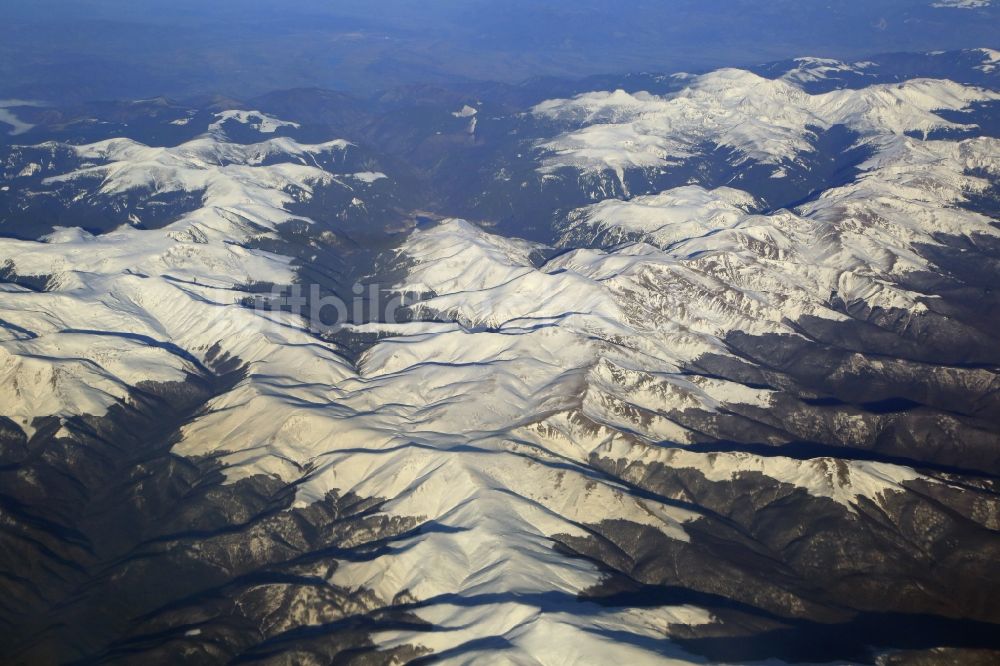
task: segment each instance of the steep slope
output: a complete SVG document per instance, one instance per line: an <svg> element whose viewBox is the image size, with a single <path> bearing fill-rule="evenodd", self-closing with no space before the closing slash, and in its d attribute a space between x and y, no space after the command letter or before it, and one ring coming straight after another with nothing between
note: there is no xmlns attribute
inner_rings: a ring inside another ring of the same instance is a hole
<svg viewBox="0 0 1000 666"><path fill-rule="evenodd" d="M262 661L276 663L561 663L848 662L937 657L931 648L998 650L1000 415L997 188L1000 141L984 135L997 91L926 78L811 94L803 86L825 76L864 75L872 68L803 60L773 80L733 69L679 81L676 93L596 92L534 104L527 114L497 120L480 107L453 105L438 109L465 144L515 126L546 132L503 145L537 181L494 176L497 188L538 189L530 215L582 202L549 218L551 244L512 237L494 227L419 209L391 167L404 157L381 158L353 139L301 143L284 132L311 132L306 121L243 109L203 111L161 123L201 134L164 147L125 138L5 148L4 238L0 240L0 415L0 567L8 594L0 604L0 643L9 662ZM799 179L785 198L816 179L819 161L850 165L835 182L783 209L771 204L781 181ZM332 329L310 314L337 294L346 315ZM725 169L766 174L720 187L713 181ZM686 182L633 197L633 184L643 191L681 172ZM63 224L84 213L97 224Z"/></svg>
<svg viewBox="0 0 1000 666"><path fill-rule="evenodd" d="M939 129L966 130L970 126L946 120L934 111L964 109L974 102L998 100L997 93L970 88L950 82L919 80L811 95L787 80L767 79L743 70L720 70L696 78L678 94L667 97L622 91L586 93L569 100L548 100L532 108L534 115L579 127L540 145L548 154L543 163L544 172L553 173L564 167L577 167L590 172L612 171L627 194L626 170L660 170L717 149L730 149L740 156L736 163L751 162L772 166L771 178L785 178L787 170L802 166L802 156L814 151L817 135L839 125L854 131L863 139L884 134L919 133L925 135Z"/></svg>

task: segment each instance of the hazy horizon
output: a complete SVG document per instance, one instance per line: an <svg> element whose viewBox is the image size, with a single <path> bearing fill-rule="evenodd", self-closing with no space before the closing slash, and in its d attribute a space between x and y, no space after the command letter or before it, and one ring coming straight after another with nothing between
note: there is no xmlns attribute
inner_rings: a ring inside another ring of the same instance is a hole
<svg viewBox="0 0 1000 666"><path fill-rule="evenodd" d="M668 72L754 64L801 56L853 59L884 53L999 46L996 7L951 8L935 0L879 0L872 2L713 0L708 2L635 0L613 4L584 0L538 3L516 0L499 4L476 0L399 0L278 3L273 0L204 2L193 1L128 3L121 0L16 0L0 10L0 96L67 101L215 94L245 97L288 87L318 87L363 93L410 84L453 84L472 81L520 82L537 76L578 77L639 71Z"/></svg>

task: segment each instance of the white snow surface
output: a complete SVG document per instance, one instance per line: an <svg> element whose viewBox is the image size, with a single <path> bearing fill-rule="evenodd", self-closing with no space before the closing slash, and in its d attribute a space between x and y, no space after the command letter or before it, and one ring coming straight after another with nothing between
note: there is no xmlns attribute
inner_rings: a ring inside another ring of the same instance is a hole
<svg viewBox="0 0 1000 666"><path fill-rule="evenodd" d="M39 106L39 102L31 100L15 99L0 99L0 123L10 126L9 135L14 136L25 133L35 126L22 120L10 109L14 107Z"/></svg>
<svg viewBox="0 0 1000 666"><path fill-rule="evenodd" d="M386 174L379 172L364 171L366 172L356 172L350 175L354 178L364 183L369 184L387 178Z"/></svg>
<svg viewBox="0 0 1000 666"><path fill-rule="evenodd" d="M663 169L702 152L706 144L735 150L745 159L765 164L795 163L800 154L812 153L814 132L841 124L861 134L864 140L916 132L925 135L935 129L967 127L938 116L935 111L964 109L976 101L1000 100L1000 93L966 86L945 80L917 79L897 84L874 85L863 89L842 89L812 96L796 85L793 78L771 80L741 69L723 69L695 78L690 85L676 94L663 97L644 92L630 93L623 91L583 93L571 99L551 99L534 106L532 114L570 126L569 130L539 145L545 156L540 170L547 173L567 166L590 172L613 171L622 179L626 168Z"/></svg>
<svg viewBox="0 0 1000 666"><path fill-rule="evenodd" d="M478 113L478 109L475 108L466 104L462 108L457 111L453 111L451 115L457 118L468 118L474 116Z"/></svg>
<svg viewBox="0 0 1000 666"><path fill-rule="evenodd" d="M612 483L590 483L594 474L577 462L564 472L566 491L551 488L552 468L564 460L514 436L513 429L567 409L578 397L579 375L593 354L570 333L553 326L518 335L494 333L473 334L458 326L403 325L395 337L372 348L355 368L289 314L261 313L238 305L248 280L287 282L293 278L288 259L240 245L289 218L290 188L308 195L313 184L336 176L304 163L317 151L344 149L343 141L308 147L283 139L242 147L210 135L174 148L154 148L123 139L73 148L90 166L54 177L111 195L132 190L201 192L202 206L160 230L121 229L97 237L79 229L59 229L40 241L0 240L0 259L20 275L49 275L45 291L35 292L8 284L0 294L0 381L13 389L2 394L0 409L30 433L36 416L63 418L62 436L73 436L72 415L101 415L143 381L168 382L198 373L214 347L247 363L246 378L185 427L176 453L218 456L230 481L259 473L301 480L298 504L307 504L333 491L388 498L384 512L431 518L459 529L455 534L429 534L400 556L338 568L337 583L369 586L389 599L406 587L418 595L557 591L571 596L600 580L594 565L554 556L550 536L560 533L586 534L581 526L607 510L686 540L682 525L692 513L633 497ZM502 261L526 261L531 244L484 237L480 249ZM677 620L704 621L704 612L668 608L636 616L636 622L655 614L660 627ZM453 641L463 640L465 621L456 613ZM509 629L531 641L528 626L514 622ZM556 614L535 621L562 626ZM488 633L495 627L485 622L472 633Z"/></svg>
<svg viewBox="0 0 1000 666"><path fill-rule="evenodd" d="M1000 51L987 48L982 48L977 50L983 56L983 63L976 68L988 74L994 72L1000 67Z"/></svg>
<svg viewBox="0 0 1000 666"><path fill-rule="evenodd" d="M872 68L875 64L867 61L852 63L847 63L833 59L810 57L801 57L794 60L796 66L781 77L785 80L797 84L813 82L829 78L832 75L839 75L846 72L857 74L864 74L866 69Z"/></svg>
<svg viewBox="0 0 1000 666"><path fill-rule="evenodd" d="M999 96L947 82L927 81L810 96L787 81L770 81L738 70L721 70L668 99L619 91L544 102L534 113L579 126L546 144L545 168L655 166L692 153L705 139L730 146L759 161L785 162L810 149L808 127L844 123L861 132L876 150L857 179L796 210L760 214L754 197L737 189L685 187L627 201L604 201L570 214L563 238L605 235L600 247L571 250L543 262L538 244L493 234L454 218L412 233L398 253L409 267L397 290L423 296L414 309L441 321L358 325L358 331L387 334L353 365L291 315L257 312L239 305L247 281L290 282L290 259L240 245L292 217L286 206L332 179L377 180L374 176L329 174L310 157L349 148L343 140L308 146L281 137L253 145L229 144L218 131L173 148L154 148L121 138L73 148L94 165L54 177L62 182L97 176L104 195L136 190L202 193L202 207L158 231L125 228L96 237L78 229L60 229L41 241L0 240L0 259L22 275L51 275L44 293L4 284L0 302L0 381L14 389L0 396L0 409L28 431L38 416L101 415L141 381L175 381L197 371L213 346L246 362L247 376L184 427L176 454L216 457L230 482L263 473L297 484L296 503L303 507L333 492L384 498L382 513L430 520L447 529L416 532L374 560L340 563L331 577L336 584L371 589L387 602L405 591L419 599L443 598L419 613L441 629L431 633L385 632L379 642L423 644L440 651L496 635L511 647L496 658L513 663L563 664L585 659L634 663L688 663L693 657L610 644L572 614L520 601L518 595L576 595L601 579L590 562L564 557L551 547L557 534L588 535L588 525L612 518L649 525L682 542L698 512L634 495L589 467L591 454L635 465L656 463L697 471L715 482L757 473L854 510L860 501L878 502L921 475L896 465L693 452L683 448L697 437L670 416L686 409L767 409L772 392L681 371L705 353L727 354L723 338L731 332L792 334L800 317L843 318L828 304L831 292L880 306L919 310L917 297L896 284L900 274L927 267L913 248L938 233L997 233L986 218L956 205L987 184L968 170L1000 171L998 140L929 141L902 135L951 125L932 112ZM654 638L669 634L669 625L712 622L702 608L669 606L638 610L596 608L587 622ZM266 133L288 123L249 112L226 112ZM511 599L496 604L458 603L491 593ZM479 655L464 652L453 663L472 663Z"/></svg>
<svg viewBox="0 0 1000 666"><path fill-rule="evenodd" d="M35 416L100 415L139 381L173 381L197 370L194 364L216 341L226 340L229 352L250 358L313 357L302 349L283 346L292 339L305 346L316 341L299 323L260 333L266 322L237 303L247 295L242 286L254 281L288 284L295 277L288 258L240 245L267 232L293 216L284 207L296 200L288 190L305 199L316 183L328 182L336 176L304 162L319 152L345 150L346 141L304 146L284 138L243 147L207 135L173 148L150 147L122 138L71 148L82 158L99 163L53 178L62 181L98 176L101 195L136 190L152 192L201 192L201 206L163 229L142 231L128 226L96 237L80 229L60 229L40 241L0 240L0 260L21 275L48 276L47 292L35 293L17 287L6 289L0 299L0 318L14 327L3 329L2 366L6 385L14 388L0 396L0 407L30 433ZM189 353L190 358L150 343L170 343ZM285 157L288 161L260 167L265 157Z"/></svg>
<svg viewBox="0 0 1000 666"><path fill-rule="evenodd" d="M989 186L986 180L967 173L978 169L997 174L1000 141L985 137L958 142L928 141L896 136L883 140L876 155L861 166L861 174L853 183L825 191L820 198L793 211L784 210L765 215L752 213L755 203L751 195L725 187L710 191L694 185L625 201L608 200L572 212L563 233L563 243L600 241L605 247L624 242L648 243L663 250L681 266L697 268L716 282L741 287L760 301L775 304L774 314L796 312L838 318L822 306L834 291L846 301L860 299L872 305L921 311L918 295L896 284L900 275L932 268L916 251L916 245L938 243L935 234L998 234L989 217L956 206Z"/></svg>
<svg viewBox="0 0 1000 666"><path fill-rule="evenodd" d="M936 8L974 9L988 7L992 5L992 0L937 0L930 5Z"/></svg>
<svg viewBox="0 0 1000 666"><path fill-rule="evenodd" d="M209 125L209 131L215 131L222 130L224 125L228 121L233 121L247 125L261 133L270 134L275 132L282 127L300 128L300 124L295 122L282 120L262 112L253 110L227 110L215 114L216 120Z"/></svg>

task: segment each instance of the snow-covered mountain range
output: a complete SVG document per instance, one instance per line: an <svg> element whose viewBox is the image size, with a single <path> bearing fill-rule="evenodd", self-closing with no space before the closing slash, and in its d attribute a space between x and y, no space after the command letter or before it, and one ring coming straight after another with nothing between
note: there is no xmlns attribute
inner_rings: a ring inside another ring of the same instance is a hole
<svg viewBox="0 0 1000 666"><path fill-rule="evenodd" d="M224 100L200 107L157 100L72 111L51 109L18 123L0 148L0 570L0 652L8 663L112 662L441 663L955 663L1000 655L1000 495L1000 224L1000 83L996 51L980 50L846 63L811 57L758 69L440 92L358 101L316 91L289 91L235 106ZM316 300L346 303L336 327L323 326L284 299L296 284Z"/></svg>

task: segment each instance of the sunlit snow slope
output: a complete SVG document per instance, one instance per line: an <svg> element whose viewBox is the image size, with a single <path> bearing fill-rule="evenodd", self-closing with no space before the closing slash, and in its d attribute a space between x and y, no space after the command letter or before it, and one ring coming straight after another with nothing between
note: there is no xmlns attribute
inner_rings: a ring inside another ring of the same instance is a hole
<svg viewBox="0 0 1000 666"><path fill-rule="evenodd" d="M586 205L551 209L549 243L511 237L486 219L468 222L414 193L413 151L441 151L437 137L383 161L357 137L307 142L308 119L256 110L184 110L154 118L183 139L167 145L124 137L6 146L1 164L9 224L24 223L0 241L0 575L0 653L13 663L260 660L269 663L399 663L431 657L444 663L585 664L800 662L948 659L999 651L1000 471L1000 230L997 223L1000 140L992 136L1000 90L929 77L808 93L805 84L839 74L877 77L879 66L808 59L773 78L731 69L680 79L674 92L596 91L533 103L505 119L446 98L427 134L485 151L515 122L528 137L491 155L530 155L522 189L542 198L551 187L577 188ZM334 333L289 310L252 307L274 285L319 283L328 295L361 278L407 300L395 323L366 310ZM806 183L816 163L842 159L837 178L784 208L771 206L778 180ZM379 151L406 143L382 127L363 126ZM718 184L720 167L764 173L763 179ZM654 192L650 185L682 168L687 181Z"/></svg>

